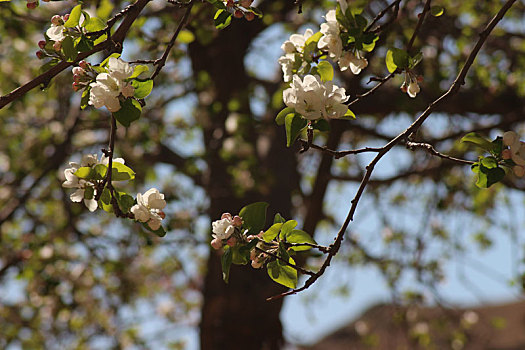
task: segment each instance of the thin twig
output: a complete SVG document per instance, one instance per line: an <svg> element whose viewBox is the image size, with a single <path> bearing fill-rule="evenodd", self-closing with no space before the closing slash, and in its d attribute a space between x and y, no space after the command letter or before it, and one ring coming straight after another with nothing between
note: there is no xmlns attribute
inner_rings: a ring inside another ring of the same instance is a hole
<svg viewBox="0 0 525 350"><path fill-rule="evenodd" d="M385 25L387 25L397 18L399 7L401 0L396 0L393 2L385 8L379 13L378 14L367 27L364 32L366 33L370 31L373 26L383 17L384 17L389 10L393 8L394 8L394 15L383 25L378 27L372 31L372 32L376 33L384 28Z"/></svg>
<svg viewBox="0 0 525 350"><path fill-rule="evenodd" d="M287 261L281 257L275 254L257 247L255 247L256 250L268 255L276 259L281 261L288 266L293 268L302 273L306 275L313 276L317 273L313 272L305 269L297 265L291 263Z"/></svg>
<svg viewBox="0 0 525 350"><path fill-rule="evenodd" d="M439 152L430 144L428 143L420 143L408 141L406 143L406 147L411 150L413 150L416 148L421 148L425 150L431 154L438 157L452 161L464 164L468 164L471 165L475 163L475 162L458 158L453 157Z"/></svg>
<svg viewBox="0 0 525 350"><path fill-rule="evenodd" d="M364 98L370 95L371 95L380 87L396 75L397 71L397 70L383 78L377 78L373 79L380 82L371 89L365 93L356 96L354 100L351 101L346 105L350 106L354 104Z"/></svg>
<svg viewBox="0 0 525 350"><path fill-rule="evenodd" d="M427 108L406 130L402 132L383 147L382 151L378 153L374 159L367 165L365 174L355 196L351 201L351 207L346 218L337 235L333 244L330 245L330 250L323 264L317 273L309 278L302 287L293 289L283 293L271 297L266 300L273 300L281 298L285 296L295 294L305 290L311 286L314 282L322 276L336 254L339 250L347 229L351 221L353 221L357 205L369 181L375 167L380 160L397 144L406 139L422 125L438 105L457 93L464 82L466 76L476 57L489 35L506 13L517 0L508 0L480 34L479 39L469 55L464 65L448 91L431 103Z"/></svg>
<svg viewBox="0 0 525 350"><path fill-rule="evenodd" d="M319 150L323 152L331 155L336 159L338 159L348 155L355 154L370 152L380 152L382 149L382 147L380 148L367 147L359 149L350 150L344 151L338 151L332 150L328 148L325 146L321 146L311 143L310 142L309 147L311 148ZM304 146L309 143L307 141L299 138L299 142Z"/></svg>
<svg viewBox="0 0 525 350"><path fill-rule="evenodd" d="M422 13L419 14L419 19L413 33L411 38L410 38L409 42L406 47L406 51L409 52L412 48L414 42L424 21L426 16L430 10L431 8L431 1L433 0L427 0L424 6Z"/></svg>

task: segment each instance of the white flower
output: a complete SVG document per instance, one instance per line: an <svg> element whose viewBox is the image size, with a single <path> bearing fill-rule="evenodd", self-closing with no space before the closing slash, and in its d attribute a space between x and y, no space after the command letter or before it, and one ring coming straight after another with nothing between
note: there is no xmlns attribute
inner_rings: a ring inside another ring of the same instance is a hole
<svg viewBox="0 0 525 350"><path fill-rule="evenodd" d="M299 34L293 34L291 35L289 40L284 42L281 47L282 50L286 53L290 53L295 52L291 49L295 47L295 51L300 52L302 52L304 48L306 41L314 34L312 30L310 29L306 29L305 33L303 35Z"/></svg>
<svg viewBox="0 0 525 350"><path fill-rule="evenodd" d="M420 92L420 88L416 81L411 81L408 87L407 91L408 95L412 98L415 98L417 94L418 93Z"/></svg>
<svg viewBox="0 0 525 350"><path fill-rule="evenodd" d="M293 108L306 119L311 120L316 120L322 118L335 118L342 117L346 112L348 107L342 103L348 101L348 96L346 96L344 88L340 88L336 86L330 81L323 83L319 76L307 75L302 81L299 76L294 75L291 87L283 91L283 99L286 105Z"/></svg>
<svg viewBox="0 0 525 350"><path fill-rule="evenodd" d="M294 53L290 53L280 57L278 61L281 66L283 73L283 78L284 82L287 82L291 81L293 74L293 68L295 64L295 55Z"/></svg>
<svg viewBox="0 0 525 350"><path fill-rule="evenodd" d="M519 136L515 132L511 131L506 131L503 136L503 145L509 146L511 154L511 158L516 164L521 166L525 166L525 144L519 140Z"/></svg>
<svg viewBox="0 0 525 350"><path fill-rule="evenodd" d="M235 227L233 225L233 220L229 218L223 218L223 219L215 221L212 224L212 232L215 233L211 236L220 240L225 240L229 238L234 232L235 231Z"/></svg>
<svg viewBox="0 0 525 350"><path fill-rule="evenodd" d="M52 24L50 28L46 31L46 35L48 36L50 40L57 42L61 42L66 36L63 32L67 29L62 25L54 25Z"/></svg>
<svg viewBox="0 0 525 350"><path fill-rule="evenodd" d="M133 67L132 67L126 62L119 58L111 57L110 57L108 61L107 68L110 74L117 79L122 80L124 80L131 76L133 72Z"/></svg>
<svg viewBox="0 0 525 350"><path fill-rule="evenodd" d="M96 108L100 108L104 105L111 112L115 112L121 109L119 98L122 82L109 74L105 73L97 74L96 82L90 84L91 88L90 93L89 104L94 106Z"/></svg>
<svg viewBox="0 0 525 350"><path fill-rule="evenodd" d="M78 163L70 162L70 168L65 169L64 174L66 181L63 182L62 186L65 188L77 188L77 190L69 196L72 202L80 202L83 200L87 208L92 212L96 210L98 206L97 201L94 200L94 198L86 199L85 196L85 192L88 187L92 188L94 185L90 182L83 179L78 178L74 173L82 166L86 166L83 159L83 163L79 165Z"/></svg>
<svg viewBox="0 0 525 350"><path fill-rule="evenodd" d="M321 24L321 30L320 30L323 35L320 39L318 43L318 47L319 49L328 51L330 57L335 60L339 59L342 53L343 47L342 42L340 38L340 29L339 24L336 19L336 14L335 10L331 10L326 14L325 18L328 22Z"/></svg>
<svg viewBox="0 0 525 350"><path fill-rule="evenodd" d="M142 196L141 192L137 194L137 203L131 208L131 212L134 214L135 220L146 223L152 230L156 230L160 228L163 217L160 215L163 215L162 209L166 206L166 202L164 199L164 194L160 193L156 188L152 188L145 192Z"/></svg>
<svg viewBox="0 0 525 350"><path fill-rule="evenodd" d="M354 75L355 73L356 75L360 73L362 69L366 68L368 66L368 62L365 58L357 57L354 54L350 52L346 52L339 60L339 64L341 71L346 71L349 67Z"/></svg>

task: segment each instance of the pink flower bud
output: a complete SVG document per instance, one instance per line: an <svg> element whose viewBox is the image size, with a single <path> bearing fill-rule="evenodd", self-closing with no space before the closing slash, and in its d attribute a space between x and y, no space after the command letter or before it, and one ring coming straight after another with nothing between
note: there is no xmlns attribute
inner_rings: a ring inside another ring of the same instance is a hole
<svg viewBox="0 0 525 350"><path fill-rule="evenodd" d="M240 227L241 227L243 222L241 217L237 216L233 217L233 226Z"/></svg>
<svg viewBox="0 0 525 350"><path fill-rule="evenodd" d="M81 68L85 70L86 69L88 69L89 64L84 60L83 60L78 63L80 67Z"/></svg>
<svg viewBox="0 0 525 350"><path fill-rule="evenodd" d="M166 215L162 210L160 211L158 212L160 213L158 213L161 218L164 219L165 219Z"/></svg>
<svg viewBox="0 0 525 350"><path fill-rule="evenodd" d="M252 260L252 261L256 259L257 255L257 253L255 249L252 249L250 252L250 260Z"/></svg>
<svg viewBox="0 0 525 350"><path fill-rule="evenodd" d="M75 92L81 89L81 85L77 82L73 82L72 87L72 88Z"/></svg>
<svg viewBox="0 0 525 350"><path fill-rule="evenodd" d="M60 51L62 47L61 44L62 46L61 42L58 41L53 44L53 49L58 52Z"/></svg>
<svg viewBox="0 0 525 350"><path fill-rule="evenodd" d="M85 73L83 69L79 67L75 67L72 69L72 73L75 75L81 76L82 75Z"/></svg>
<svg viewBox="0 0 525 350"><path fill-rule="evenodd" d="M242 18L244 16L243 12L239 10L235 10L234 15L235 18Z"/></svg>
<svg viewBox="0 0 525 350"><path fill-rule="evenodd" d="M260 231L260 233L256 236L259 237L261 240L263 238L264 232L265 231Z"/></svg>
<svg viewBox="0 0 525 350"><path fill-rule="evenodd" d="M46 45L46 41L42 40L38 42L38 45L40 49L44 49L45 45Z"/></svg>
<svg viewBox="0 0 525 350"><path fill-rule="evenodd" d="M253 1L254 0L240 0L240 5L245 8L249 8L251 5Z"/></svg>
<svg viewBox="0 0 525 350"><path fill-rule="evenodd" d="M223 213L221 217L221 219L225 219L226 218L230 220L232 220L232 215L229 213Z"/></svg>
<svg viewBox="0 0 525 350"><path fill-rule="evenodd" d="M511 150L509 149L504 149L502 152L502 158L506 160L509 159L511 159L512 155L511 154Z"/></svg>
<svg viewBox="0 0 525 350"><path fill-rule="evenodd" d="M254 260L251 262L251 266L256 269L257 269L261 268L263 264L262 262L257 260Z"/></svg>
<svg viewBox="0 0 525 350"><path fill-rule="evenodd" d="M245 19L249 21L252 21L255 17L254 13L250 12L248 12L244 14Z"/></svg>
<svg viewBox="0 0 525 350"><path fill-rule="evenodd" d="M222 241L217 238L216 238L211 241L211 246L216 250L220 249L222 246Z"/></svg>
<svg viewBox="0 0 525 350"><path fill-rule="evenodd" d="M44 52L40 51L38 51L37 50L36 55L38 59L43 59L45 57Z"/></svg>
<svg viewBox="0 0 525 350"><path fill-rule="evenodd" d="M65 14L67 15L62 16L63 21L66 22L68 21L70 15L69 14Z"/></svg>
<svg viewBox="0 0 525 350"><path fill-rule="evenodd" d="M229 245L231 247L235 246L237 242L237 239L234 237L230 237L227 241L227 245Z"/></svg>
<svg viewBox="0 0 525 350"><path fill-rule="evenodd" d="M75 83L79 83L81 78L81 76L77 74L74 74L73 76L73 80Z"/></svg>
<svg viewBox="0 0 525 350"><path fill-rule="evenodd" d="M514 175L516 175L518 177L523 177L525 174L525 167L517 165L518 166L514 166L513 169Z"/></svg>
<svg viewBox="0 0 525 350"><path fill-rule="evenodd" d="M63 22L61 16L57 15L55 15L51 18L51 22L54 26L58 26L62 24Z"/></svg>
<svg viewBox="0 0 525 350"><path fill-rule="evenodd" d="M27 6L28 9L34 9L38 6L38 2L34 1L36 2L28 2L26 6Z"/></svg>

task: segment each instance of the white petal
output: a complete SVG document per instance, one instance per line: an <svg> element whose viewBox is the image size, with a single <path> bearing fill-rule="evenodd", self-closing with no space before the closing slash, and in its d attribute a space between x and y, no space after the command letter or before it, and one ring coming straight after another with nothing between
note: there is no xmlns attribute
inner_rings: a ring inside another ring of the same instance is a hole
<svg viewBox="0 0 525 350"><path fill-rule="evenodd" d="M76 202L81 202L84 198L84 194L85 190L83 189L78 189L78 190L71 194L70 197L71 201Z"/></svg>
<svg viewBox="0 0 525 350"><path fill-rule="evenodd" d="M98 205L97 201L94 199L84 199L84 203L90 212L93 212L97 209Z"/></svg>

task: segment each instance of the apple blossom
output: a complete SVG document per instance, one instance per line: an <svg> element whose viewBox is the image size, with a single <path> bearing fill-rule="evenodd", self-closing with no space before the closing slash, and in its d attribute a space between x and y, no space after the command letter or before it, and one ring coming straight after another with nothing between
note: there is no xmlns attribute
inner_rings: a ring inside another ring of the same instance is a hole
<svg viewBox="0 0 525 350"><path fill-rule="evenodd" d="M506 131L503 136L503 143L505 146L509 146L511 159L518 165L525 166L525 143L521 142L518 135L512 131Z"/></svg>
<svg viewBox="0 0 525 350"><path fill-rule="evenodd" d="M121 92L121 88L122 82L118 79L114 77L107 73L102 73L97 75L96 82L90 84L91 88L90 93L89 104L94 106L96 108L100 108L104 106L111 112L115 112L121 109L119 98L118 98Z"/></svg>
<svg viewBox="0 0 525 350"><path fill-rule="evenodd" d="M66 31L66 28L62 25L58 25L52 24L50 28L46 31L46 34L49 39L53 41L58 42L62 41L66 36L64 32Z"/></svg>
<svg viewBox="0 0 525 350"><path fill-rule="evenodd" d="M420 88L416 81L411 81L409 85L408 86L407 91L408 95L412 98L415 98L418 93L420 92Z"/></svg>
<svg viewBox="0 0 525 350"><path fill-rule="evenodd" d="M341 71L346 71L349 67L353 74L359 74L362 70L368 66L368 61L364 58L360 57L359 52L357 52L357 56L350 52L345 52L340 58L338 62Z"/></svg>
<svg viewBox="0 0 525 350"><path fill-rule="evenodd" d="M213 237L218 239L222 241L228 239L235 231L235 227L233 226L233 222L231 218L225 217L220 220L215 221L212 223L212 227Z"/></svg>
<svg viewBox="0 0 525 350"><path fill-rule="evenodd" d="M115 78L119 80L124 80L131 76L133 72L133 68L126 62L119 58L110 57L108 61L107 68L110 75Z"/></svg>
<svg viewBox="0 0 525 350"><path fill-rule="evenodd" d="M335 60L339 59L342 53L343 49L343 45L340 36L340 28L336 18L336 10L331 10L325 15L326 22L321 25L321 30L320 30L323 35L320 39L318 43L318 48L322 50L328 51L330 57Z"/></svg>
<svg viewBox="0 0 525 350"><path fill-rule="evenodd" d="M161 226L161 222L163 218L160 214L163 214L162 209L166 206L166 202L164 199L164 194L160 193L155 187L147 191L143 194L139 193L137 195L137 203L130 210L133 214L136 220L145 223L153 230L158 230Z"/></svg>

